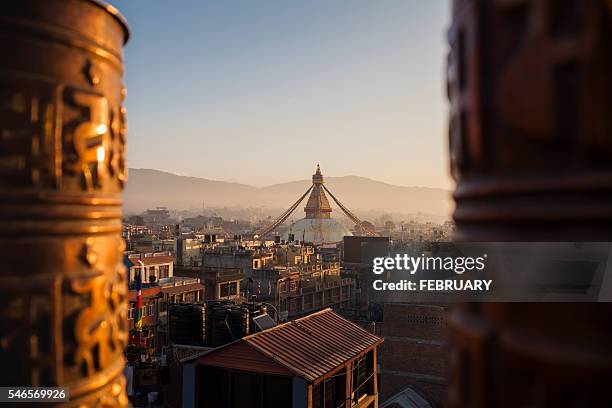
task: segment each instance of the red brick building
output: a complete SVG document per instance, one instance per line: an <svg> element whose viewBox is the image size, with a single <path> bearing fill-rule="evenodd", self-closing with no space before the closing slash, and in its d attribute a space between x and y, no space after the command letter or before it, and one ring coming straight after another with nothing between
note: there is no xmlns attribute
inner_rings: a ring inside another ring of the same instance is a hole
<svg viewBox="0 0 612 408"><path fill-rule="evenodd" d="M142 299L142 333L140 334L141 342L146 344L147 348L157 349L159 343L157 336L157 331L161 298L159 286L146 287L141 289ZM132 288L128 293L128 328L131 332L134 328L136 313L135 304L136 306L136 291Z"/></svg>
<svg viewBox="0 0 612 408"><path fill-rule="evenodd" d="M428 305L397 303L384 303L384 321L381 332L385 342L380 351L381 377L381 400L383 401L406 388L409 387L431 402L433 406L444 406L446 402L447 383L448 373L446 348L447 340L447 308L441 305Z"/></svg>

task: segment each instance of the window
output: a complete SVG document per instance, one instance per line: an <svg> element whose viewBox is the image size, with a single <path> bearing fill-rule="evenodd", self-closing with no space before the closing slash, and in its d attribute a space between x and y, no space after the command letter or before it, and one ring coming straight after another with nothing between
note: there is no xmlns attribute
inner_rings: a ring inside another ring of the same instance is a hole
<svg viewBox="0 0 612 408"><path fill-rule="evenodd" d="M353 362L351 371L352 377L352 392L351 396L352 400L352 405L356 405L360 401L368 395L373 395L373 351L370 351L369 353Z"/></svg>
<svg viewBox="0 0 612 408"><path fill-rule="evenodd" d="M184 301L187 303L192 303L196 302L196 299L195 292L189 292L184 294Z"/></svg>
<svg viewBox="0 0 612 408"><path fill-rule="evenodd" d="M237 286L235 282L227 282L229 283L224 283L220 284L220 296L221 298L235 295L237 294Z"/></svg>
<svg viewBox="0 0 612 408"><path fill-rule="evenodd" d="M149 316L153 316L154 314L154 303L149 303L148 306L148 314Z"/></svg>
<svg viewBox="0 0 612 408"><path fill-rule="evenodd" d="M285 281L281 281L279 285L279 291L282 292L286 292L288 287L288 283Z"/></svg>
<svg viewBox="0 0 612 408"><path fill-rule="evenodd" d="M131 277L131 280L135 282L137 279L139 272L140 274L140 269L139 267L135 267L134 269L133 267L133 273Z"/></svg>
<svg viewBox="0 0 612 408"><path fill-rule="evenodd" d="M346 396L346 372L342 370L342 372L331 377L313 387L312 396L312 408L336 408L344 405Z"/></svg>
<svg viewBox="0 0 612 408"><path fill-rule="evenodd" d="M169 265L160 265L159 268L159 279L166 278L170 277L169 276Z"/></svg>
<svg viewBox="0 0 612 408"><path fill-rule="evenodd" d="M134 308L129 308L128 311L127 318L128 320L132 320L134 317Z"/></svg>

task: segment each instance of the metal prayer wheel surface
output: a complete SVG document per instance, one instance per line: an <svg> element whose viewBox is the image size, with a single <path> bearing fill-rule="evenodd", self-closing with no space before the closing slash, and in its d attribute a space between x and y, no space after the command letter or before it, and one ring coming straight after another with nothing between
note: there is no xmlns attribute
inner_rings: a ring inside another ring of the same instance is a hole
<svg viewBox="0 0 612 408"><path fill-rule="evenodd" d="M466 241L561 241L565 240L610 241L612 236L612 102L612 31L612 3L607 0L454 0L453 19L449 32L448 92L451 103L449 134L452 173L457 183L455 220L458 231L456 239Z"/></svg>
<svg viewBox="0 0 612 408"><path fill-rule="evenodd" d="M3 261L0 271L0 296L3 306L0 310L0 383L4 386L63 386L69 388L71 406L124 406L128 404L123 374L125 345L127 340L126 299L127 286L122 257L124 246L121 236L121 192L127 177L125 160L126 128L124 100L122 48L128 37L127 25L115 9L100 2L80 0L30 0L3 4L0 13L0 167L0 251Z"/></svg>
<svg viewBox="0 0 612 408"><path fill-rule="evenodd" d="M451 105L449 133L452 174L457 182L455 218L458 241L612 241L612 62L612 3L605 0L454 0L452 25L449 30L448 93ZM612 406L612 395L609 391L612 377L612 304L484 304L457 306L450 319L451 344L449 400L451 407L518 407Z"/></svg>

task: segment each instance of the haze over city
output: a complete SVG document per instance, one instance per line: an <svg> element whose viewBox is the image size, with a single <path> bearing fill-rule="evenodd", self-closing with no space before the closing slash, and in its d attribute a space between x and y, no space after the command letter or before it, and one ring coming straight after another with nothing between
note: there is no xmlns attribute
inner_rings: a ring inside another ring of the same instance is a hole
<svg viewBox="0 0 612 408"><path fill-rule="evenodd" d="M445 30L449 15L449 4L445 1L400 0L385 2L385 8L369 1L255 2L239 1L235 2L183 1L179 7L170 7L164 2L115 1L130 23L133 35L126 47L126 84L128 89L129 139L128 163L131 167L156 169L182 175L243 183L259 187L309 178L316 163L320 161L329 177L355 175L401 186L452 187L447 164L447 121L444 82L446 46Z"/></svg>
<svg viewBox="0 0 612 408"><path fill-rule="evenodd" d="M15 0L3 2L0 15L0 267L0 403L111 408L303 408L612 407L612 283L610 260L612 249L612 46L612 0L180 0Z"/></svg>
<svg viewBox="0 0 612 408"><path fill-rule="evenodd" d="M175 210L193 210L200 215L203 206L215 208L214 212L228 216L227 211L221 211L220 207L244 208L248 207L262 209L264 214L276 217L292 204L311 184L310 178L303 177L299 179L258 188L245 184L174 175L170 173L147 169L130 169L130 180L123 195L124 209L127 213L139 213L153 206L167 206ZM343 201L360 215L369 219L377 218L383 213L394 213L399 219L410 218L410 214L422 214L432 216L436 219L450 219L452 201L450 192L442 189L417 187L406 187L389 184L363 177L346 176L326 178L326 185L333 189ZM341 212L334 206L339 216ZM314 173L312 168L308 175Z"/></svg>

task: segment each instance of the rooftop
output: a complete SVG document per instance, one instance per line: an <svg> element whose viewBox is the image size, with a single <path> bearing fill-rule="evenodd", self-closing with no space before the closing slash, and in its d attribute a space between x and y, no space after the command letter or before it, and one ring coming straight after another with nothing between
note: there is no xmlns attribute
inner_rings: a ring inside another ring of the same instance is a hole
<svg viewBox="0 0 612 408"><path fill-rule="evenodd" d="M407 387L381 404L379 408L432 408L432 405L417 392L413 389L411 387Z"/></svg>
<svg viewBox="0 0 612 408"><path fill-rule="evenodd" d="M174 256L162 255L145 256L141 258L137 253L136 255L129 255L129 259L133 264L134 266L138 266L138 261L142 261L145 266L172 263L174 262Z"/></svg>
<svg viewBox="0 0 612 408"><path fill-rule="evenodd" d="M383 339L372 334L334 312L328 308L301 318L243 338L213 351L198 359L198 364L216 366L239 370L280 375L290 375L300 377L310 382L314 382L349 361L358 357L372 348L381 344Z"/></svg>
<svg viewBox="0 0 612 408"><path fill-rule="evenodd" d="M144 284L141 293L143 300L147 300L156 297L160 294L160 287L156 286L144 287ZM127 300L132 301L136 300L137 294L135 289L132 286L127 293Z"/></svg>

